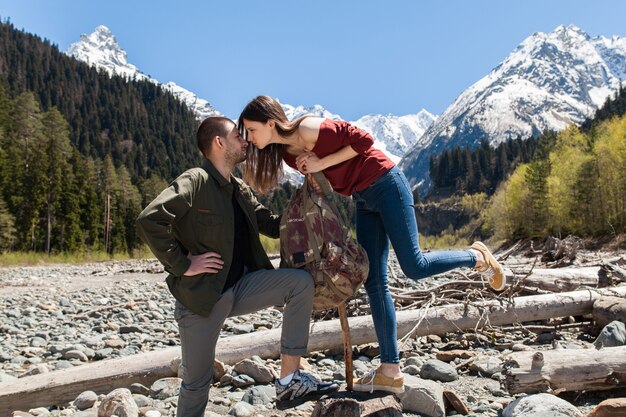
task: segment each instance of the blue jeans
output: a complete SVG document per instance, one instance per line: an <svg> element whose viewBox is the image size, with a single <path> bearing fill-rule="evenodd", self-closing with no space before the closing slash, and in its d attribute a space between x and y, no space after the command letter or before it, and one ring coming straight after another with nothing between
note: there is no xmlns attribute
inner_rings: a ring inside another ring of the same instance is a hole
<svg viewBox="0 0 626 417"><path fill-rule="evenodd" d="M419 279L445 272L458 267L475 267L476 256L470 250L447 250L422 253L419 246L413 196L408 181L402 172L395 166L364 190L353 194L356 204L356 219L357 239L367 252L370 268L365 287L369 298L372 316L380 348L381 363L399 363L399 358L397 342L396 317L393 301L388 287L387 274L388 256L391 242L401 267L406 276L412 279Z"/></svg>

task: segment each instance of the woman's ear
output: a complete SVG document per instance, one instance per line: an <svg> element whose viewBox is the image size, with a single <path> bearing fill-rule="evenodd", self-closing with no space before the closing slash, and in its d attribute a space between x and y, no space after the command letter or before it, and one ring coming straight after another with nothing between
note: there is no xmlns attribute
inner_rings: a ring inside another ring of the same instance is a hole
<svg viewBox="0 0 626 417"><path fill-rule="evenodd" d="M275 121L271 119L269 119L268 122L267 121L269 127L273 129L275 125Z"/></svg>

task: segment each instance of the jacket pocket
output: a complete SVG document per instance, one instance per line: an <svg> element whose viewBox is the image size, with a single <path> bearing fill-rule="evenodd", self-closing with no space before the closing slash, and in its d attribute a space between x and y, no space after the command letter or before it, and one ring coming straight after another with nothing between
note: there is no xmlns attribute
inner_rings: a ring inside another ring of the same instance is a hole
<svg viewBox="0 0 626 417"><path fill-rule="evenodd" d="M211 210L207 209L198 209L196 218L199 225L206 226L213 226L221 224L224 222L224 215L218 214Z"/></svg>

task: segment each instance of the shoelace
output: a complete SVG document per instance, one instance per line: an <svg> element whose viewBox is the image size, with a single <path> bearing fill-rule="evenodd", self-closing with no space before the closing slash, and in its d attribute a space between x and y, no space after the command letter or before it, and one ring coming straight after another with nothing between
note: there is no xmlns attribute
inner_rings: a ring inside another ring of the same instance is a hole
<svg viewBox="0 0 626 417"><path fill-rule="evenodd" d="M490 264L487 269L480 274L482 274L488 278L490 279L494 277L495 273L495 271L494 269Z"/></svg>
<svg viewBox="0 0 626 417"><path fill-rule="evenodd" d="M376 368L375 368L371 370L360 380L363 382L370 385L370 393L373 393L374 389L374 382L377 370ZM368 377L370 382L366 382Z"/></svg>
<svg viewBox="0 0 626 417"><path fill-rule="evenodd" d="M303 373L300 374L302 383L309 388L316 388L318 384L318 382L312 375L306 374L302 374Z"/></svg>

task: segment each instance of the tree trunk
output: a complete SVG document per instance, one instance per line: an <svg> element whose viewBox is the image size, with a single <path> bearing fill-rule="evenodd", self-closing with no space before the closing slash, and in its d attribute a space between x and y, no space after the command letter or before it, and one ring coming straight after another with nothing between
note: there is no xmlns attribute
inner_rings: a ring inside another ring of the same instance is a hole
<svg viewBox="0 0 626 417"><path fill-rule="evenodd" d="M560 349L538 352L518 352L510 354L505 363L505 384L509 394L543 392L550 391L556 394L565 391L595 391L612 389L626 386L626 346L597 349Z"/></svg>
<svg viewBox="0 0 626 417"><path fill-rule="evenodd" d="M62 405L74 399L83 391L90 390L100 393L107 393L116 388L126 387L135 382L147 385L160 378L176 375L177 370L171 368L170 363L180 356L180 347L173 347L161 350L92 363L69 369L21 378L16 381L0 383L0 415L8 415L15 410L52 405ZM626 287L617 287L601 290L585 290L566 293L521 297L508 300L496 300L472 304L461 304L397 312L398 338L410 333L415 336L420 336L480 328L485 326L527 322L557 317L577 316L591 313L594 301L605 295L626 297ZM256 355L265 358L278 358L280 354L280 328L218 339L215 358L226 364L233 364ZM327 350L341 352L343 345L339 320L312 323L308 347L308 351ZM357 345L375 342L376 338L371 316L349 318L352 344Z"/></svg>

